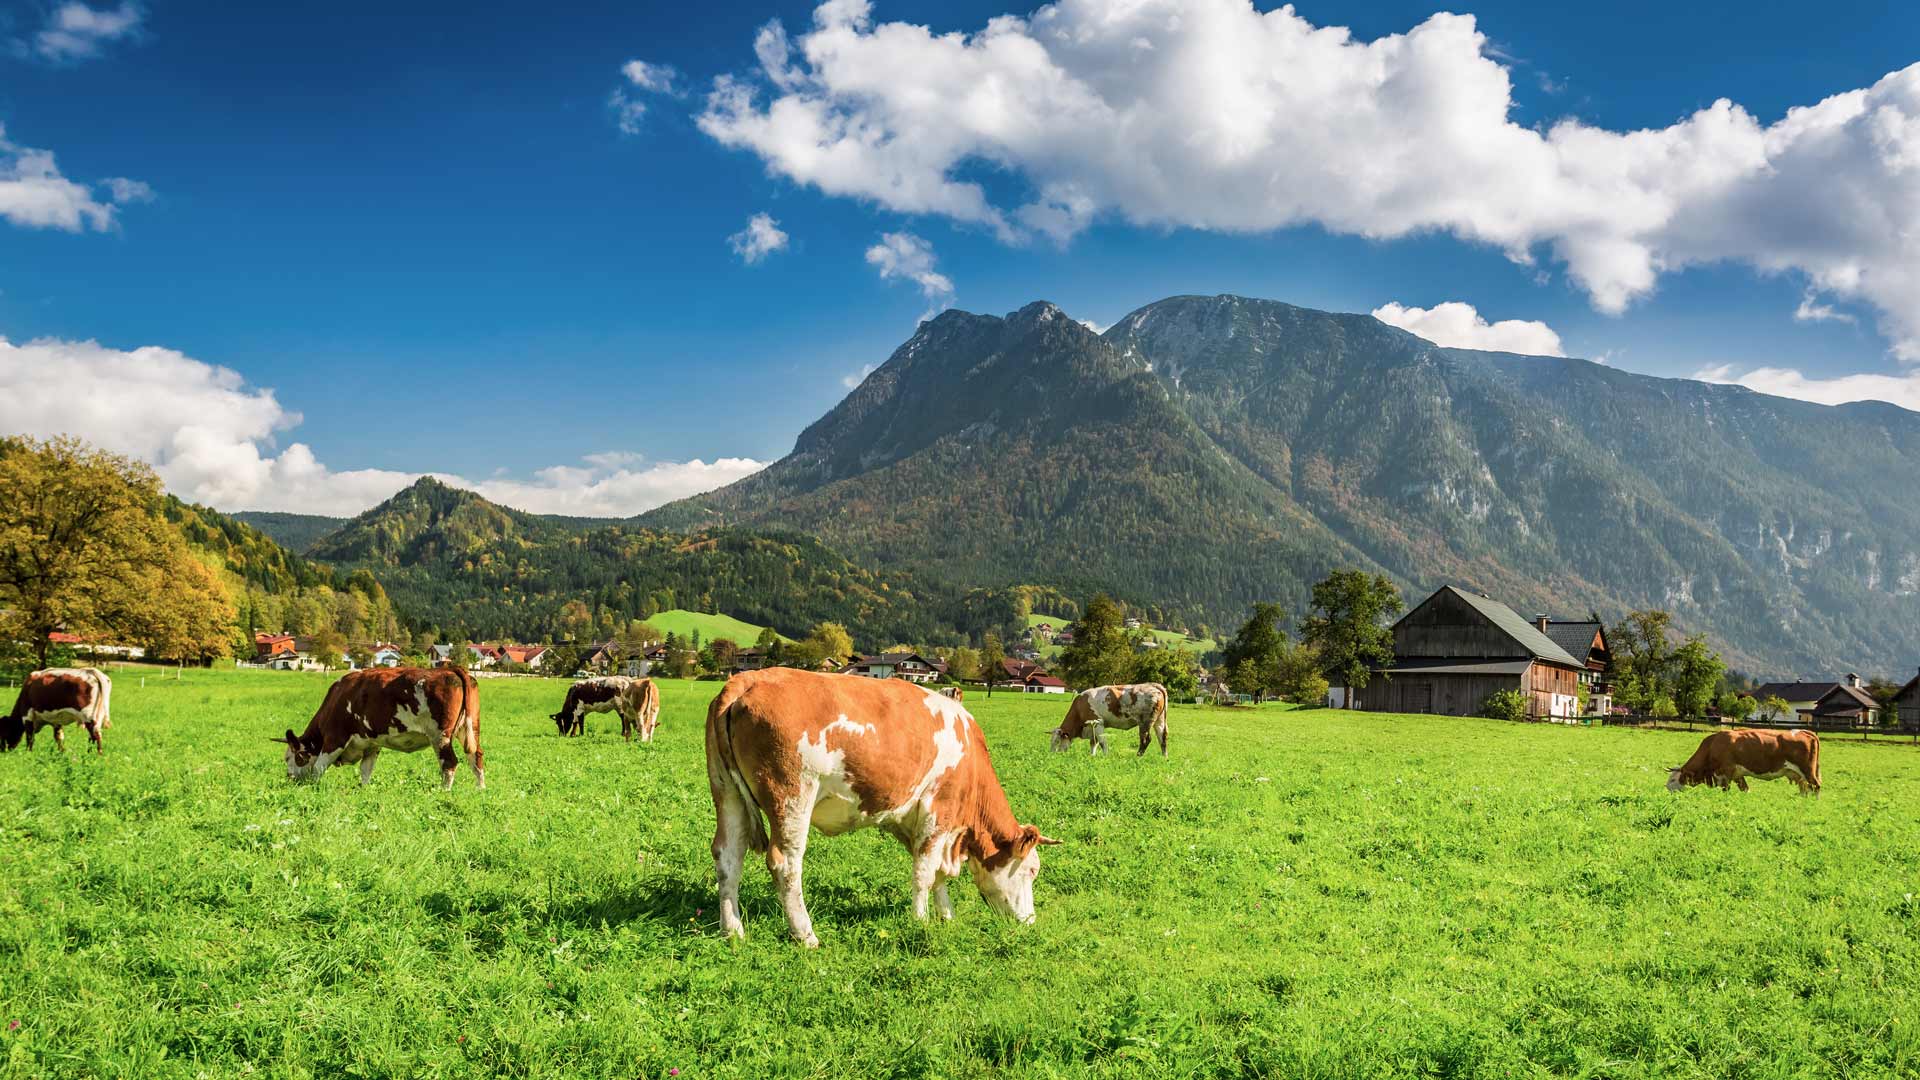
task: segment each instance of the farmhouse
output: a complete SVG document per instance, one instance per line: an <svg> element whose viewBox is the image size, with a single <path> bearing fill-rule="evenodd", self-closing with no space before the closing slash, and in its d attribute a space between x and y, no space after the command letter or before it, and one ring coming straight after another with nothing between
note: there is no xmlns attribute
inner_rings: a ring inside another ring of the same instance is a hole
<svg viewBox="0 0 1920 1080"><path fill-rule="evenodd" d="M1752 690L1752 697L1763 704L1752 716L1754 722L1776 724L1789 724L1811 720L1816 709L1822 701L1838 690L1847 689L1864 691L1863 682L1857 674L1849 673L1840 680L1820 680L1766 683ZM1778 698L1786 702L1787 709L1767 709L1764 703L1771 698Z"/></svg>
<svg viewBox="0 0 1920 1080"><path fill-rule="evenodd" d="M370 666L391 668L401 666L404 661L403 652L397 644L381 642L375 644L370 651Z"/></svg>
<svg viewBox="0 0 1920 1080"><path fill-rule="evenodd" d="M1609 714L1612 708L1611 687L1608 676L1611 658L1603 624L1596 620L1553 620L1544 614L1535 616L1535 625L1566 652L1577 660L1584 660L1586 669L1581 676L1581 682L1587 686L1590 695L1587 710L1591 714Z"/></svg>
<svg viewBox="0 0 1920 1080"><path fill-rule="evenodd" d="M1896 715L1887 718L1889 722L1896 722L1905 730L1920 730L1920 675L1916 675L1898 693L1891 702Z"/></svg>
<svg viewBox="0 0 1920 1080"><path fill-rule="evenodd" d="M1861 687L1843 684L1835 686L1817 700L1810 712L1804 715L1817 724L1872 725L1878 723L1880 708L1878 702Z"/></svg>
<svg viewBox="0 0 1920 1080"><path fill-rule="evenodd" d="M499 648L500 656L503 661L526 666L532 668L539 666L548 650L544 645L506 645Z"/></svg>
<svg viewBox="0 0 1920 1080"><path fill-rule="evenodd" d="M1368 686L1356 695L1343 686L1330 690L1333 705L1383 712L1424 713L1461 716L1478 715L1489 695L1514 689L1526 695L1529 715L1539 719L1571 719L1579 713L1578 688L1589 673L1590 654L1576 659L1539 627L1496 600L1447 585L1414 608L1392 627L1395 658L1392 664L1373 671Z"/></svg>
<svg viewBox="0 0 1920 1080"><path fill-rule="evenodd" d="M1036 663L1025 659L1004 659L1002 663L1002 675L996 682L1011 685L1024 693L1042 693L1065 694L1068 688L1063 681L1049 674Z"/></svg>
<svg viewBox="0 0 1920 1080"><path fill-rule="evenodd" d="M914 652L895 652L857 658L841 669L842 673L877 679L900 678L919 683L930 683L938 678L939 672L934 663Z"/></svg>

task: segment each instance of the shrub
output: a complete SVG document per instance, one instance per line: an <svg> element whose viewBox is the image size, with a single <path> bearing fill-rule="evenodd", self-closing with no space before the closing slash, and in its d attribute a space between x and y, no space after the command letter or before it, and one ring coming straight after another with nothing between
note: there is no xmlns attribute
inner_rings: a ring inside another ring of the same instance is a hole
<svg viewBox="0 0 1920 1080"><path fill-rule="evenodd" d="M1495 692L1486 699L1482 706L1482 715L1489 718L1511 721L1523 721L1528 719L1528 701L1526 695L1518 690L1509 689Z"/></svg>

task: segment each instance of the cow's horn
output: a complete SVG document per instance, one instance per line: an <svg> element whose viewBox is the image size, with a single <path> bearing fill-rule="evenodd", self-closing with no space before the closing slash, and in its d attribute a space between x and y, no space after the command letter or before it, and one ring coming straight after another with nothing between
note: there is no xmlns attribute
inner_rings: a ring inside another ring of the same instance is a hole
<svg viewBox="0 0 1920 1080"><path fill-rule="evenodd" d="M1048 837L1043 834L1037 834L1037 844L1042 845L1057 845L1062 843L1062 841Z"/></svg>

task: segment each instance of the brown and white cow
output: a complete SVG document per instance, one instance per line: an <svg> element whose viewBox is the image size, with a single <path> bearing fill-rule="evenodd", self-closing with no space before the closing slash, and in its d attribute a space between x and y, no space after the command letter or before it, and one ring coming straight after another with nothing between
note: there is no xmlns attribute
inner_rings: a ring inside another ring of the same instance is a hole
<svg viewBox="0 0 1920 1080"><path fill-rule="evenodd" d="M957 686L949 686L939 690L940 694L958 702L964 702L964 694L962 688Z"/></svg>
<svg viewBox="0 0 1920 1080"><path fill-rule="evenodd" d="M1667 787L1671 792L1703 783L1724 789L1736 784L1742 792L1748 790L1747 777L1768 780L1784 777L1792 780L1802 794L1818 795L1821 787L1819 768L1819 738L1813 731L1731 730L1708 734L1685 765L1670 769Z"/></svg>
<svg viewBox="0 0 1920 1080"><path fill-rule="evenodd" d="M1063 722L1052 733L1051 746L1056 752L1068 749L1074 739L1084 737L1090 742L1090 752L1096 754L1109 748L1104 735L1106 729L1139 729L1139 755L1144 755L1156 734L1164 758L1167 752L1167 733L1166 718L1169 694L1166 688L1158 682L1094 687L1080 693L1073 701Z"/></svg>
<svg viewBox="0 0 1920 1080"><path fill-rule="evenodd" d="M297 736L289 728L283 738L272 740L285 743L287 772L292 781L318 779L330 765L359 763L362 784L369 783L378 754L383 750L413 752L433 745L440 759L443 789L450 790L459 761L454 749L456 741L464 746L478 787L485 788L484 758L479 743L479 696L473 676L460 667L433 668L372 668L349 673L333 684L304 733Z"/></svg>
<svg viewBox="0 0 1920 1080"><path fill-rule="evenodd" d="M904 844L913 857L913 909L926 919L930 896L942 920L953 917L945 882L967 870L990 907L1025 924L1034 921L1033 886L1039 870L1038 845L1056 843L1015 819L994 769L981 731L967 710L952 699L907 682L774 668L733 676L710 706L706 729L707 769L718 822L712 848L718 875L722 927L729 936L744 937L738 895L746 849L764 852L794 938L810 948L819 945L802 894L802 873L810 826L829 836L871 826L885 830Z"/></svg>
<svg viewBox="0 0 1920 1080"><path fill-rule="evenodd" d="M102 670L90 668L53 668L32 672L25 680L10 713L0 721L0 749L12 750L24 738L28 750L32 749L36 731L51 726L57 747L64 752L64 725L78 722L86 731L96 752L103 753L102 732L110 726L111 680Z"/></svg>
<svg viewBox="0 0 1920 1080"><path fill-rule="evenodd" d="M620 716L622 737L630 741L634 731L639 730L642 742L650 742L657 726L660 704L658 688L651 679L622 676L606 676L578 680L570 686L561 710L552 715L561 736L584 734L584 716L589 713L613 711Z"/></svg>

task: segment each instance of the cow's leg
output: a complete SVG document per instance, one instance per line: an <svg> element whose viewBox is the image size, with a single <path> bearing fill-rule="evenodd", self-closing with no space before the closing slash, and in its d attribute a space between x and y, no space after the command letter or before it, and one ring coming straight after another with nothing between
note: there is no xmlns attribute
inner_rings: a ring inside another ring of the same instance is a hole
<svg viewBox="0 0 1920 1080"><path fill-rule="evenodd" d="M771 841L767 855L767 863L774 880L793 937L808 948L818 947L819 941L813 930L803 895L803 869L812 811L818 792L818 780L807 780L784 806L777 806L771 822Z"/></svg>
<svg viewBox="0 0 1920 1080"><path fill-rule="evenodd" d="M944 883L941 878L936 841L930 837L913 850L913 908L915 917L925 922L929 916L929 898L936 891L944 891ZM950 909L943 914L943 918L950 918Z"/></svg>
<svg viewBox="0 0 1920 1080"><path fill-rule="evenodd" d="M1152 723L1142 723L1139 727L1139 742L1137 756L1144 756L1152 743L1153 727Z"/></svg>
<svg viewBox="0 0 1920 1080"><path fill-rule="evenodd" d="M1750 790L1745 776L1737 776L1734 780L1734 784L1738 787L1740 791L1745 792Z"/></svg>
<svg viewBox="0 0 1920 1080"><path fill-rule="evenodd" d="M57 749L63 753L66 751L64 740L64 724L56 724L53 726L54 736Z"/></svg>
<svg viewBox="0 0 1920 1080"><path fill-rule="evenodd" d="M484 790L486 786L484 772L484 753L480 746L476 721L469 720L464 722L461 729L464 739L464 743L468 756L468 762L474 777L477 789Z"/></svg>
<svg viewBox="0 0 1920 1080"><path fill-rule="evenodd" d="M1104 735L1104 724L1097 721L1086 729L1089 745L1090 756L1096 756L1107 747Z"/></svg>
<svg viewBox="0 0 1920 1080"><path fill-rule="evenodd" d="M454 779L459 763L458 757L453 747L453 741L450 736L442 736L436 746L441 768L443 791L451 791Z"/></svg>
<svg viewBox="0 0 1920 1080"><path fill-rule="evenodd" d="M33 721L30 720L25 724L24 731L25 746L29 751L33 750L37 726Z"/></svg>
<svg viewBox="0 0 1920 1080"><path fill-rule="evenodd" d="M103 754L104 752L99 724L86 724L85 727L96 754Z"/></svg>
<svg viewBox="0 0 1920 1080"><path fill-rule="evenodd" d="M379 752L378 748L370 748L364 754L359 764L360 781L363 786L369 784L371 779Z"/></svg>
<svg viewBox="0 0 1920 1080"><path fill-rule="evenodd" d="M935 909L942 921L950 921L954 915L954 911L944 878L937 878L932 893L932 897Z"/></svg>
<svg viewBox="0 0 1920 1080"><path fill-rule="evenodd" d="M753 825L748 815L758 811L748 805L735 787L729 783L716 794L716 830L711 847L718 884L720 920L723 933L730 937L745 938L745 933L739 902L739 889L745 857Z"/></svg>
<svg viewBox="0 0 1920 1080"><path fill-rule="evenodd" d="M1163 717L1155 723L1155 730L1161 753L1164 759L1167 755L1167 740L1168 736L1167 725Z"/></svg>

